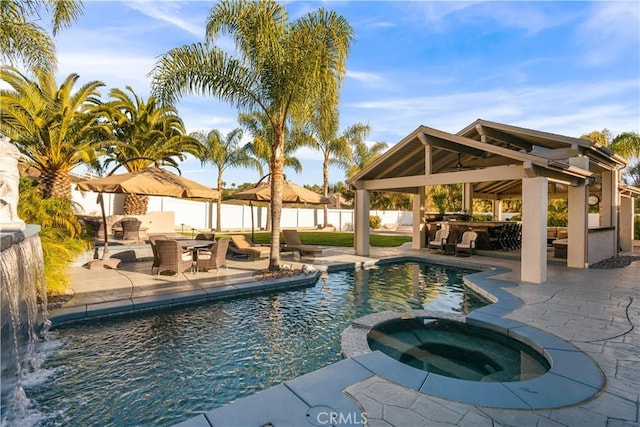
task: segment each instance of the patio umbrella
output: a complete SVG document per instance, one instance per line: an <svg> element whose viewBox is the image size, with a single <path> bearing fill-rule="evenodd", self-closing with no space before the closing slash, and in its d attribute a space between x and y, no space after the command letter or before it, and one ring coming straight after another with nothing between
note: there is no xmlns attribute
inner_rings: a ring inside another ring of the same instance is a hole
<svg viewBox="0 0 640 427"><path fill-rule="evenodd" d="M106 217L101 193L137 194L142 195L151 195L193 199L216 200L220 197L219 192L196 182L157 167L151 166L138 171L78 182L76 188L82 191L92 191L100 193L98 199L102 211L105 241L102 262L111 266L106 258L108 251L108 242L106 226Z"/></svg>
<svg viewBox="0 0 640 427"><path fill-rule="evenodd" d="M324 197L312 191L284 179L283 184L283 192L282 203L288 203L324 204L329 203ZM248 200L251 207L252 233L252 241L254 237L254 219L252 205L253 201L258 201L271 202L271 186L269 182L259 182L254 188L236 193L232 198L243 200Z"/></svg>

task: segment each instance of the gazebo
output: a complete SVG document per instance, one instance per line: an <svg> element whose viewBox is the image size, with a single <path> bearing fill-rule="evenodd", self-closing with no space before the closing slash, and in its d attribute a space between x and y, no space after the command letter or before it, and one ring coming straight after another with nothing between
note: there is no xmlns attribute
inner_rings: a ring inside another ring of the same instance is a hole
<svg viewBox="0 0 640 427"><path fill-rule="evenodd" d="M585 140L478 119L455 134L424 126L420 126L348 182L355 193L355 250L358 255L367 256L369 251L369 193L376 191L413 193L413 248L421 248L421 230L424 220L425 186L463 183L463 207L466 213L472 213L472 198L492 200L494 217L500 217L502 200L522 199L522 252L521 281L541 284L547 280L547 205L550 198L564 198L568 200L568 224L567 267L586 268L591 264L633 249L633 221L634 197L640 196L640 189L621 183L621 172L627 161L603 145ZM599 205L600 219L598 227L588 227L588 207L590 202Z"/></svg>

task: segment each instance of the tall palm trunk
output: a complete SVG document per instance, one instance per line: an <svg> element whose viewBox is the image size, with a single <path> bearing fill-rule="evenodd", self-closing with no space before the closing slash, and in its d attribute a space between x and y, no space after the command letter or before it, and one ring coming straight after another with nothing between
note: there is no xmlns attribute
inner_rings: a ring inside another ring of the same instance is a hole
<svg viewBox="0 0 640 427"><path fill-rule="evenodd" d="M329 175L329 154L330 153L326 152L324 157L325 157L323 164L323 195L326 202L328 197ZM324 227L328 227L328 206L326 203L323 205L324 221Z"/></svg>
<svg viewBox="0 0 640 427"><path fill-rule="evenodd" d="M272 147L271 168L271 202L270 206L271 214L271 249L269 266L269 270L276 272L279 268L280 229L283 189L284 149L284 131L283 133L284 123L278 129L274 129L274 142Z"/></svg>
<svg viewBox="0 0 640 427"><path fill-rule="evenodd" d="M148 205L148 196L144 195L132 194L126 194L125 196L123 210L125 215L144 215L147 213Z"/></svg>
<svg viewBox="0 0 640 427"><path fill-rule="evenodd" d="M217 189L219 193L219 196L217 202L217 208L216 227L216 231L220 232L222 230L221 225L221 215L222 207L221 209L222 201L222 197L223 183L222 176L221 172L219 172L217 182Z"/></svg>
<svg viewBox="0 0 640 427"><path fill-rule="evenodd" d="M41 189L43 198L47 199L50 198L62 198L70 201L72 199L71 192L71 182L69 170L61 169L54 170L48 169L42 170L41 181Z"/></svg>

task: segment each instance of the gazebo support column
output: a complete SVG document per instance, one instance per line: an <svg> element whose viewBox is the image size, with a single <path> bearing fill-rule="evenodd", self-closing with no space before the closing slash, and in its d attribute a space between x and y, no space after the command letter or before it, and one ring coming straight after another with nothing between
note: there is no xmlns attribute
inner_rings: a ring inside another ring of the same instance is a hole
<svg viewBox="0 0 640 427"><path fill-rule="evenodd" d="M424 222L424 215L425 193L423 187L422 190L419 194L413 194L413 226L412 233L413 231L412 249L419 249L427 243L423 241L422 227Z"/></svg>
<svg viewBox="0 0 640 427"><path fill-rule="evenodd" d="M498 199L494 199L492 202L492 211L493 221L502 221L502 209L503 205L502 200Z"/></svg>
<svg viewBox="0 0 640 427"><path fill-rule="evenodd" d="M588 228L588 207L587 203L588 193L586 184L579 186L569 186L568 191L568 235L567 260L567 266L575 268L588 268L587 256L588 246L587 234Z"/></svg>
<svg viewBox="0 0 640 427"><path fill-rule="evenodd" d="M521 270L521 281L533 283L545 283L547 278L546 228L547 224L548 182L547 177L522 178L522 225Z"/></svg>
<svg viewBox="0 0 640 427"><path fill-rule="evenodd" d="M634 197L621 197L620 202L620 213L619 236L619 245L622 252L629 252L633 251L634 220Z"/></svg>
<svg viewBox="0 0 640 427"><path fill-rule="evenodd" d="M614 222L616 214L616 206L615 198L617 195L617 188L614 188L614 182L618 181L615 175L615 171L604 171L602 174L602 190L601 194L602 198L601 203L601 216L602 220L600 226L606 227L609 226L615 226Z"/></svg>
<svg viewBox="0 0 640 427"><path fill-rule="evenodd" d="M370 204L369 197L369 192L366 190L356 190L355 193L354 229L354 242L356 255L363 256L369 256L369 208Z"/></svg>
<svg viewBox="0 0 640 427"><path fill-rule="evenodd" d="M463 202L463 211L468 215L472 215L473 211L473 183L463 183L463 192L462 196Z"/></svg>

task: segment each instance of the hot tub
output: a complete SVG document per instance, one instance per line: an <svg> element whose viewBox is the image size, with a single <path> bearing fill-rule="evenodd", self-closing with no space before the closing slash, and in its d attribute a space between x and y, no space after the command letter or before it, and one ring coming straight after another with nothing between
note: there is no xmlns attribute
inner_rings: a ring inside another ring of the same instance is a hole
<svg viewBox="0 0 640 427"><path fill-rule="evenodd" d="M377 325L370 330L367 336L369 346L373 351L378 350L403 363L422 370L448 377L471 381L494 382L508 382L528 380L541 376L549 370L550 364L544 356L530 347L508 336L452 320L427 318L413 318L411 319L394 319Z"/></svg>
<svg viewBox="0 0 640 427"><path fill-rule="evenodd" d="M513 409L548 409L574 405L591 398L602 390L605 376L591 358L570 343L544 331L516 321L492 316L474 316L480 309L468 316L427 310L416 310L409 314L389 311L370 314L355 320L342 334L342 353L381 378L425 394L473 405Z"/></svg>

